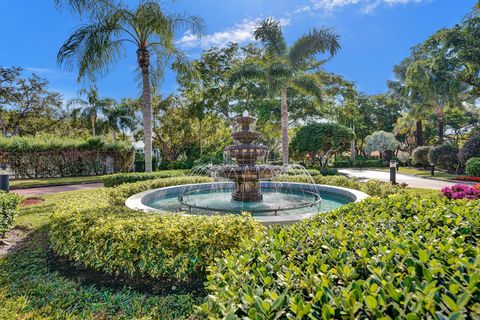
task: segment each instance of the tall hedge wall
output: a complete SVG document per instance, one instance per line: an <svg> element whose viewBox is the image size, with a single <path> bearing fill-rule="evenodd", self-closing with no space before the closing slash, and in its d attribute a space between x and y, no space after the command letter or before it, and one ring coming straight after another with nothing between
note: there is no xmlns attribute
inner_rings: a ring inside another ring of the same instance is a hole
<svg viewBox="0 0 480 320"><path fill-rule="evenodd" d="M86 140L76 139L33 137L14 137L8 138L0 137L0 163L6 163L11 169L16 178L64 177L69 176L79 176L96 175L128 171L133 162L134 150L130 144L122 142L110 143L98 138L91 138Z"/></svg>

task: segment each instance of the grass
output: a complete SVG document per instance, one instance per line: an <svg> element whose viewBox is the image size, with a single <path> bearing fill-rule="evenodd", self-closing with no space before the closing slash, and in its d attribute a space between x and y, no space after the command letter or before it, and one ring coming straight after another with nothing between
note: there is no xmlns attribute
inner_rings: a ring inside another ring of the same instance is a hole
<svg viewBox="0 0 480 320"><path fill-rule="evenodd" d="M28 179L10 180L10 189L21 188L40 187L44 186L61 185L65 185L86 183L101 182L101 176L83 176L79 177L72 177L50 178Z"/></svg>
<svg viewBox="0 0 480 320"><path fill-rule="evenodd" d="M62 201L74 193L67 192L54 195L44 196L45 201L41 204L21 209L17 222L17 226L30 230L30 236L24 241L23 248L15 253L0 258L0 319L179 319L186 318L192 311L194 306L199 302L199 298L189 294L175 294L163 296L149 295L124 288L120 290L109 289L90 285L84 285L62 276L57 272L50 270L47 257L48 251L48 239L47 235L49 217L58 202ZM95 192L94 190L80 192Z"/></svg>

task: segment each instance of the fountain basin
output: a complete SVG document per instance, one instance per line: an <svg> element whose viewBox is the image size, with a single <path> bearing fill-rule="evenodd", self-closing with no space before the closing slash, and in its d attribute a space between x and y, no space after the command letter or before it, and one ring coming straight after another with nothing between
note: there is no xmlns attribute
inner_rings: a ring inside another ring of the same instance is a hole
<svg viewBox="0 0 480 320"><path fill-rule="evenodd" d="M243 202L231 200L231 192L234 188L234 182L219 182L176 186L150 190L134 195L127 199L126 206L133 209L163 213L170 212L192 212L189 214L216 214L237 213L251 209L252 215L263 224L288 224L309 218L321 211L328 211L349 203L361 201L369 196L364 193L356 190L325 185L315 185L302 183L261 181L260 185L264 198L262 202ZM189 194L195 193L188 204L196 206L186 206L177 198L184 193L187 187ZM317 202L313 199L304 199L306 205L302 206L302 197L315 197L315 193L321 197L321 201ZM290 201L296 202L297 205L290 209L288 207Z"/></svg>

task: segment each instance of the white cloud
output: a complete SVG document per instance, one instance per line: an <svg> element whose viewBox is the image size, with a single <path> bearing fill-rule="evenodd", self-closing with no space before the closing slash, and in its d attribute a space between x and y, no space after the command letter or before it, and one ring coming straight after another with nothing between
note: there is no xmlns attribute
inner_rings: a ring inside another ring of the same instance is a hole
<svg viewBox="0 0 480 320"><path fill-rule="evenodd" d="M382 6L387 6L404 5L414 3L416 4L431 1L429 0L310 0L310 6L303 7L303 12L314 11L312 10L323 11L332 11L332 10L348 6L355 5L360 6L360 11L364 13L371 13L376 9Z"/></svg>
<svg viewBox="0 0 480 320"><path fill-rule="evenodd" d="M228 28L223 31L221 31L199 37L187 31L177 42L178 45L184 48L188 49L196 47L207 48L214 46L219 47L223 47L232 42L238 43L240 44L254 41L253 34L255 28L262 17L259 17L255 19L245 19L240 23L235 24L235 26ZM286 18L279 19L281 25L286 26L290 24L290 19Z"/></svg>

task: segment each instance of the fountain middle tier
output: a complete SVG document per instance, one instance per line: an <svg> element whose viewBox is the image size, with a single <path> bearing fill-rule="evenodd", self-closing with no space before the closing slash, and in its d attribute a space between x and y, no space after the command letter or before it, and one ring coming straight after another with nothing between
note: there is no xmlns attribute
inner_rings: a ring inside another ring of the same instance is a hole
<svg viewBox="0 0 480 320"><path fill-rule="evenodd" d="M268 147L261 145L254 145L239 144L226 147L225 150L229 157L236 160L236 162L239 166L246 165L255 165L257 159L264 157L267 153Z"/></svg>

